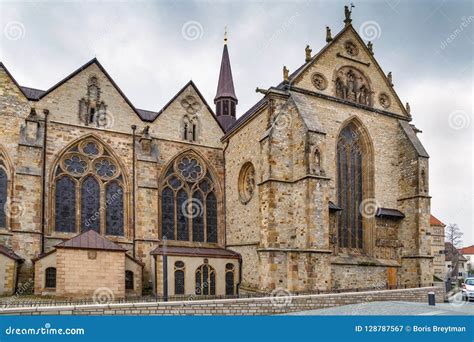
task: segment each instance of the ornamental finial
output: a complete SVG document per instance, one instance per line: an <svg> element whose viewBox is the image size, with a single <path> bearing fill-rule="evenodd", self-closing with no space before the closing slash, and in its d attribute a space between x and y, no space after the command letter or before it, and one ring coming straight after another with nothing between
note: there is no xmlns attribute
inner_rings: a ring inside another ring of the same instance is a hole
<svg viewBox="0 0 474 342"><path fill-rule="evenodd" d="M352 21L351 17L352 9L353 8L356 6L351 3L350 6L350 10L348 5L344 6L345 15L345 19L344 22L346 26L350 25Z"/></svg>
<svg viewBox="0 0 474 342"><path fill-rule="evenodd" d="M285 65L283 68L283 81L286 83L290 82L289 81L289 70Z"/></svg>
<svg viewBox="0 0 474 342"><path fill-rule="evenodd" d="M228 38L227 27L228 26L225 26L224 39L224 44L227 45Z"/></svg>
<svg viewBox="0 0 474 342"><path fill-rule="evenodd" d="M308 44L305 49L305 53L306 55L305 59L306 63L310 61L311 59L311 54L312 50Z"/></svg>
<svg viewBox="0 0 474 342"><path fill-rule="evenodd" d="M329 26L326 26L326 42L328 43L332 41L333 40L331 32L331 28L330 30Z"/></svg>

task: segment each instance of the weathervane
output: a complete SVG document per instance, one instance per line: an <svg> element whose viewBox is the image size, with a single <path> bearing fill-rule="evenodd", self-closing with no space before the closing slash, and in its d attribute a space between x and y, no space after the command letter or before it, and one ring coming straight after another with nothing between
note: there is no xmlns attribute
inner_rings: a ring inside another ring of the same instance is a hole
<svg viewBox="0 0 474 342"><path fill-rule="evenodd" d="M225 26L224 39L224 44L227 44L228 37L227 36L227 26Z"/></svg>

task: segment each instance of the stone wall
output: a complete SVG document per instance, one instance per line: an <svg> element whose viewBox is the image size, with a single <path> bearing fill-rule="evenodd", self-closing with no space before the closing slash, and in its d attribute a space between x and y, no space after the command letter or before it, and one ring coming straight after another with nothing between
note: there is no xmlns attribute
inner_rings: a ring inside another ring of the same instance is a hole
<svg viewBox="0 0 474 342"><path fill-rule="evenodd" d="M378 301L394 301L427 302L428 292L434 291L436 295L436 301L439 303L444 301L444 289L440 287L423 287L425 288L346 293L297 296L290 297L212 300L148 303L128 303L92 305L58 306L54 307L14 308L0 309L0 315L123 315L261 315L278 314L332 307L336 306Z"/></svg>

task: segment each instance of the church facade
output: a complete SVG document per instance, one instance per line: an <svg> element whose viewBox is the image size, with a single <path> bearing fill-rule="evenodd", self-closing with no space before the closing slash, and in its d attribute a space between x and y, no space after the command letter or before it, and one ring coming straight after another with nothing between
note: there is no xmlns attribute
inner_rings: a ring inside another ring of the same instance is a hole
<svg viewBox="0 0 474 342"><path fill-rule="evenodd" d="M69 297L94 296L100 288L117 297L153 293L159 296L188 295L225 295L282 289L292 292L428 284L433 280L431 248L429 242L430 198L428 188L428 156L416 135L420 132L412 125L409 107L403 105L393 88L391 73L386 76L375 59L371 42L364 43L353 27L346 12L345 28L333 37L328 29L326 46L314 56L307 46L304 64L291 74L285 66L281 84L260 91L263 99L236 119L238 101L234 88L227 43L224 48L214 107L209 105L191 80L159 111L140 110L133 105L95 58L46 91L20 86L2 63L0 67L0 201L0 266L0 289L5 295L32 281L35 293Z"/></svg>

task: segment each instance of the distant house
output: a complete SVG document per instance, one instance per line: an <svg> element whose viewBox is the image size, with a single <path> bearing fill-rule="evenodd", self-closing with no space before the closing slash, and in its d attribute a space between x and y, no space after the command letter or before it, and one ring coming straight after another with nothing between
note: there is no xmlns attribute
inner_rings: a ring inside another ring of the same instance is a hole
<svg viewBox="0 0 474 342"><path fill-rule="evenodd" d="M449 242L445 242L445 262L446 272L447 278L455 279L459 279L464 280L468 275L468 259L457 249Z"/></svg>
<svg viewBox="0 0 474 342"><path fill-rule="evenodd" d="M433 266L434 276L441 280L445 280L446 274L445 267L445 253L444 255L445 247L444 241L445 239L445 234L444 229L446 225L434 216L432 214L430 217L430 236L431 254L434 258L433 259Z"/></svg>
<svg viewBox="0 0 474 342"><path fill-rule="evenodd" d="M468 260L467 263L467 267L468 273L469 271L471 275L474 274L474 245L471 245L460 250L464 257Z"/></svg>

